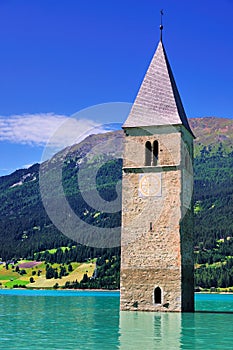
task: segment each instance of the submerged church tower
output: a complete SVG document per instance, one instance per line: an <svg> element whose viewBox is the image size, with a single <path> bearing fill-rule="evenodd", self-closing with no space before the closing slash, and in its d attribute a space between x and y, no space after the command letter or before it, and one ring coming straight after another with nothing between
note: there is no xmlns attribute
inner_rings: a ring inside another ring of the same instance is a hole
<svg viewBox="0 0 233 350"><path fill-rule="evenodd" d="M193 250L193 218L192 197L193 175L192 171L193 153L193 134L190 128L168 60L161 37L161 39L147 71L128 117L123 126L124 134L124 146L122 188L122 222L121 245L121 310L164 311L194 311L194 273Z"/></svg>

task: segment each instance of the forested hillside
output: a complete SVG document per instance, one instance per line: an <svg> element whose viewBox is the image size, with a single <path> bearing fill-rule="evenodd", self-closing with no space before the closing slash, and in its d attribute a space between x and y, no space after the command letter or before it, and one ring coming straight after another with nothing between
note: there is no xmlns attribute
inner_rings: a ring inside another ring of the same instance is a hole
<svg viewBox="0 0 233 350"><path fill-rule="evenodd" d="M195 254L197 266L197 284L202 286L206 285L215 286L233 285L232 259L233 255L233 225L232 221L233 197L233 176L232 172L233 160L233 120L216 118L196 118L189 121L196 137L195 146L194 179L195 177L194 194L195 226ZM0 257L4 260L9 260L13 258L34 258L34 253L64 246L72 246L77 243L63 235L52 223L48 217L42 203L39 188L39 165L35 164L28 169L17 170L11 175L0 177ZM91 225L113 227L120 224L120 213L108 215L87 207L80 194L77 182L77 174L80 163L87 152L96 145L106 140L113 135L117 138L117 143L122 144L122 130L112 133L90 136L81 143L70 148L68 157L64 157L64 164L62 174L63 187L67 199L72 208L80 217ZM121 175L122 160L109 161L98 171L96 181L98 191L105 200L113 200L116 196L115 186ZM79 251L82 259L101 256L101 249L80 246ZM64 152L60 152L51 161L44 164L45 167L54 166L57 160L63 158ZM93 168L97 159L92 158L89 162ZM209 279L216 273L215 281ZM118 252L114 250L112 256Z"/></svg>
<svg viewBox="0 0 233 350"><path fill-rule="evenodd" d="M233 123L232 119L205 118L191 119L191 124L197 137L195 141L194 181L194 202L195 224L195 249L196 273L196 285L203 287L222 287L233 286L233 223L232 219L233 209Z"/></svg>

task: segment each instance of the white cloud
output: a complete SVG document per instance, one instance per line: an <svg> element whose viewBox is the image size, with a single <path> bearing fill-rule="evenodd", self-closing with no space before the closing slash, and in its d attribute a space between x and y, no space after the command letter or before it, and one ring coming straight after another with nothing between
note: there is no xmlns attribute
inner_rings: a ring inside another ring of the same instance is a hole
<svg viewBox="0 0 233 350"><path fill-rule="evenodd" d="M71 116L63 115L59 115L52 113L23 114L23 115L0 116L0 142L5 141L17 144L33 145L38 146L45 146L51 150L57 151L65 147L79 142L90 134L102 133L108 131L114 130L119 123L121 124L126 118L131 108L131 104L122 102L111 102L92 106L79 111Z"/></svg>
<svg viewBox="0 0 233 350"><path fill-rule="evenodd" d="M58 115L47 113L49 114L36 114L14 115L7 117L0 116L0 141L8 141L13 143L24 144L29 144L44 145L52 135L56 128L60 126L68 117L63 115Z"/></svg>
<svg viewBox="0 0 233 350"><path fill-rule="evenodd" d="M13 115L9 117L0 116L0 141L7 141L12 143L44 146L48 143L52 146L59 148L65 147L74 143L79 142L85 137L92 133L104 132L106 129L92 120L83 119L79 120L65 115L58 115L51 113L46 113L44 114L35 114Z"/></svg>

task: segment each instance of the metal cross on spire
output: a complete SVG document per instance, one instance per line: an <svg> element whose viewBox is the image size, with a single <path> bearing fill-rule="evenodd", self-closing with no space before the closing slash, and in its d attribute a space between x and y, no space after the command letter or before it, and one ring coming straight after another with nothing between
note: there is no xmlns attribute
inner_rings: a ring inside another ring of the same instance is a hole
<svg viewBox="0 0 233 350"><path fill-rule="evenodd" d="M163 20L162 22L163 16L163 10L161 10L160 13L160 40L162 43L162 38L163 24Z"/></svg>

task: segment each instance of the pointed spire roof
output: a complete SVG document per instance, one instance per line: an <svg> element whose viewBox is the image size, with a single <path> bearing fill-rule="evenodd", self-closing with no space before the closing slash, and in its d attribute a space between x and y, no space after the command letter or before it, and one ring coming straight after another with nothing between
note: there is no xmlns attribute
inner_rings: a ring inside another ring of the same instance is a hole
<svg viewBox="0 0 233 350"><path fill-rule="evenodd" d="M122 128L155 126L164 125L182 125L193 135L188 122L174 78L172 72L162 41L161 39L147 71L129 115Z"/></svg>

